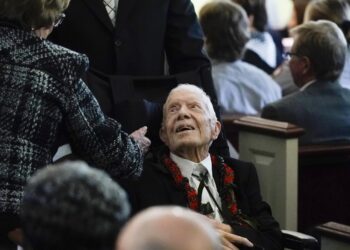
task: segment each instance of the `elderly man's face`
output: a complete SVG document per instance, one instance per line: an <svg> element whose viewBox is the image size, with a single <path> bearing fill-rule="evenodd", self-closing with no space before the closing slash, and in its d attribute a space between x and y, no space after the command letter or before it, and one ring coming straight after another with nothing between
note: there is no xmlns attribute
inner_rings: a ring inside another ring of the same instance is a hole
<svg viewBox="0 0 350 250"><path fill-rule="evenodd" d="M171 152L177 153L186 150L199 149L197 150L208 151L211 142L217 138L221 127L219 121L212 121L206 106L200 95L197 93L186 90L180 89L172 92L168 99L165 109L165 117L163 127L160 132L160 135L162 139L169 148Z"/></svg>

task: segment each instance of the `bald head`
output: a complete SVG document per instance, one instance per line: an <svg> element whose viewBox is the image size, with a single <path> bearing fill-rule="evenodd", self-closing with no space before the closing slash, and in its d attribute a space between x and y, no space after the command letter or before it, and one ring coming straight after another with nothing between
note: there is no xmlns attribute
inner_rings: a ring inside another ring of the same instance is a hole
<svg viewBox="0 0 350 250"><path fill-rule="evenodd" d="M219 237L217 233L210 223L205 220L201 215L184 208L171 206L172 207L155 207L147 209L137 215L129 222L121 233L117 243L117 250L219 250L221 249Z"/></svg>

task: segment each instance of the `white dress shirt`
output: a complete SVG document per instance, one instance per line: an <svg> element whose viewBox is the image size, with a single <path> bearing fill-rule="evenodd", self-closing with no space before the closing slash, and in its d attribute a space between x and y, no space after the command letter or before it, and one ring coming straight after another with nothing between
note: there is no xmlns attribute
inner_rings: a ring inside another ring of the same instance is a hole
<svg viewBox="0 0 350 250"><path fill-rule="evenodd" d="M212 164L210 154L204 160L199 163L196 163L178 156L170 152L170 158L176 163L180 170L183 177L188 178L190 186L198 192L200 182L197 178L192 175L196 170L196 168L205 168L208 173L208 181L207 185L216 202L221 210L221 200L213 177L212 170ZM214 212L211 217L214 219L222 222L223 220L218 208L214 201L210 196L206 189L207 188L203 188L202 197L202 204L209 202Z"/></svg>

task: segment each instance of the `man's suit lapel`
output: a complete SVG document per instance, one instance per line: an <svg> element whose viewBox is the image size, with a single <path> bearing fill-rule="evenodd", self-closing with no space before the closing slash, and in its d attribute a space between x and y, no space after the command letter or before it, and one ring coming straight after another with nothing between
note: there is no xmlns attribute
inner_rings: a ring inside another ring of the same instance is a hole
<svg viewBox="0 0 350 250"><path fill-rule="evenodd" d="M213 176L216 186L218 190L218 191L222 188L221 186L222 184L220 180L220 174L218 168L213 166L212 169ZM225 207L222 200L221 201L222 205L221 209L223 218L224 219L224 223L230 224L231 218L231 214L229 210ZM223 198L221 197L220 197L221 199Z"/></svg>
<svg viewBox="0 0 350 250"><path fill-rule="evenodd" d="M156 176L154 177L160 179L162 184L159 186L157 186L157 188L161 188L160 193L163 193L164 197L162 198L167 201L168 204L177 205L187 207L187 199L186 192L184 189L177 186L170 172L166 167L162 161L161 159L162 159L161 155L163 155L163 151L160 152L158 158L158 163L154 165L151 166L153 170L152 173ZM153 184L148 184L151 185ZM163 198L166 197L165 199Z"/></svg>
<svg viewBox="0 0 350 250"><path fill-rule="evenodd" d="M212 172L215 183L218 189L219 189L220 182L219 179L220 181L220 176L217 168L213 167L212 168Z"/></svg>
<svg viewBox="0 0 350 250"><path fill-rule="evenodd" d="M112 32L114 31L114 28L112 23L110 19L103 3L103 0L82 0L89 8L102 23Z"/></svg>
<svg viewBox="0 0 350 250"><path fill-rule="evenodd" d="M186 192L184 190L177 188L173 186L172 188L172 192L170 192L168 197L169 197L171 204L175 205L179 205L184 207L188 207L187 200Z"/></svg>

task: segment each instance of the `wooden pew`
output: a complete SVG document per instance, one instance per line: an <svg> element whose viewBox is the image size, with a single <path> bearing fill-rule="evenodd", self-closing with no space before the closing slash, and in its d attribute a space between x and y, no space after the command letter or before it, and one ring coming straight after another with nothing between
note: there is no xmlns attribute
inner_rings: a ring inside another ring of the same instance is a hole
<svg viewBox="0 0 350 250"><path fill-rule="evenodd" d="M231 141L245 140L239 141L240 149L240 158L254 162L257 168L261 183L263 196L272 206L273 211L284 227L304 232L313 227L328 221L334 221L350 225L350 189L350 145L317 145L301 147L294 152L294 146L290 147L285 146L291 138L297 137L302 134L302 130L292 125L285 125L279 128L272 123L262 124L253 120L248 121L241 118L230 121L229 117L223 117L227 138ZM281 188L287 201L280 201L280 203L288 203L284 207L277 203L281 196ZM274 144L282 145L280 150L274 149ZM297 225L295 229L293 216L297 217ZM297 192L297 198L293 197L293 192ZM296 199L294 204L287 200ZM291 164L286 159L294 159ZM284 170L278 173L280 167ZM261 146L251 144L263 144ZM270 161L275 164L266 163ZM265 143L260 141L265 139ZM278 167L276 168L276 160Z"/></svg>
<svg viewBox="0 0 350 250"><path fill-rule="evenodd" d="M321 245L321 250L329 250L327 249L336 250L346 250L350 249L350 226L333 222L328 222L326 223L321 225L316 228L319 235L320 235Z"/></svg>
<svg viewBox="0 0 350 250"><path fill-rule="evenodd" d="M231 122L227 121L225 129L228 131L239 131L239 157L241 160L253 162L255 165L259 176L261 191L264 199L271 205L274 216L280 223L282 228L295 231L297 230L297 170L298 136L303 133L303 129L290 124L264 120L258 117L242 117ZM231 138L226 134L229 140L236 140Z"/></svg>
<svg viewBox="0 0 350 250"><path fill-rule="evenodd" d="M317 225L322 224L329 221L333 221L350 225L350 144L330 145L319 145L301 146L299 149L299 184L298 229L301 231L306 231Z"/></svg>

